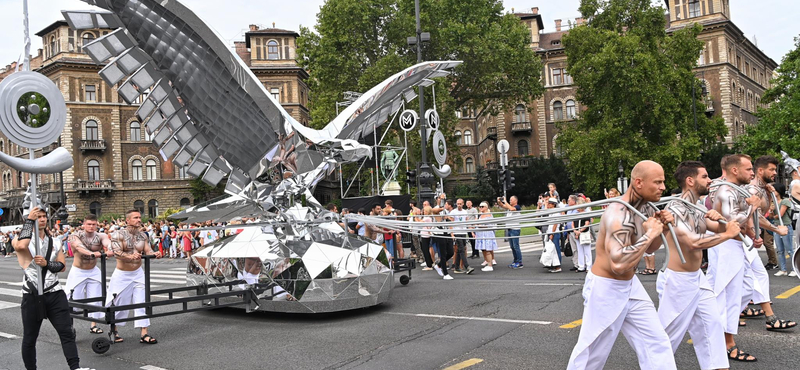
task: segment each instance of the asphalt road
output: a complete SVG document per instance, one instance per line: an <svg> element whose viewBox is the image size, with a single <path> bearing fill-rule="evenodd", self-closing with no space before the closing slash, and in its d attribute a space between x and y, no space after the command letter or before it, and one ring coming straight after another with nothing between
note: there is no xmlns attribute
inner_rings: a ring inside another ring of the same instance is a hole
<svg viewBox="0 0 800 370"><path fill-rule="evenodd" d="M152 346L138 343L138 331L128 325L119 332L126 340L103 355L94 354L89 347L96 335L88 334L88 322L75 321L82 365L102 369L421 369L465 368L474 369L563 369L577 340L582 309L581 289L585 275L566 271L572 264L564 259L565 272L553 274L538 266L538 247L523 245L525 269L515 270L505 268L512 261L508 249L497 254L498 265L494 272L475 271L474 275L454 275L455 281L444 281L433 271L415 271L408 286L397 285L389 302L374 308L327 315L283 315L259 312L248 314L239 309L223 309L154 319L150 333L160 341ZM749 320L736 339L741 348L760 358L756 364L731 363L733 369L797 368L796 354L800 348L800 329L784 333L766 332L762 320ZM0 259L0 359L0 369L21 369L20 340L22 333L19 309L21 272L14 258ZM62 369L66 366L55 331L45 322L37 344L40 369ZM153 278L157 288L182 285L182 260L159 260L154 263ZM635 354L624 338L620 335L607 363L606 369L634 369L638 367ZM786 298L774 298L774 308L780 317L800 320L800 293ZM692 344L684 344L677 350L676 359L679 369L698 368ZM800 285L797 278L771 277L771 292L774 297ZM639 276L651 296L656 301L655 276ZM657 255L659 267L664 256L661 251ZM479 259L469 262L478 265Z"/></svg>

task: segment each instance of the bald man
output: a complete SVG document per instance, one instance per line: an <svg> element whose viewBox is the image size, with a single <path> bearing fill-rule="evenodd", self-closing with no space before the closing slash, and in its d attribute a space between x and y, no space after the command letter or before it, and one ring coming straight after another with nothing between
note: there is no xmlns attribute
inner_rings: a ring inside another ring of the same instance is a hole
<svg viewBox="0 0 800 370"><path fill-rule="evenodd" d="M587 275L583 289L584 309L580 334L569 361L568 369L602 369L620 330L637 353L640 369L676 369L675 361L669 339L661 324L652 301L635 274L635 269L644 253L652 253L661 246L660 236L668 230L667 224L674 222L672 214L666 210L655 212L646 202L658 201L665 189L664 171L660 165L652 161L642 161L635 166L631 174L632 184L621 199L649 217L646 221L642 220L627 207L620 204L613 204L608 207L601 218L596 247L596 261Z"/></svg>

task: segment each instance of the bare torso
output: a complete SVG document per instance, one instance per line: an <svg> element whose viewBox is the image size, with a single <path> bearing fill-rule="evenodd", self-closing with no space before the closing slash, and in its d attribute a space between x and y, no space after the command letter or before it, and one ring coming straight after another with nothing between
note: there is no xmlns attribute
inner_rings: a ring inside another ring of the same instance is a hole
<svg viewBox="0 0 800 370"><path fill-rule="evenodd" d="M635 265L641 258L650 243L642 240L645 235L645 231L643 227L643 220L626 207L616 203L610 205L602 215L600 223L600 229L596 246L596 261L592 267L592 273L597 276L620 280L631 280L635 273ZM653 215L653 210L645 204L636 207L640 212L648 216ZM620 268L622 262L631 266Z"/></svg>
<svg viewBox="0 0 800 370"><path fill-rule="evenodd" d="M112 249L117 259L117 264L116 268L125 271L132 271L138 269L142 264L141 256L150 251L147 235L141 229L125 228L114 232L111 236L111 243Z"/></svg>
<svg viewBox="0 0 800 370"><path fill-rule="evenodd" d="M71 235L69 240L75 254L73 266L82 269L93 269L96 265L100 252L104 252L110 245L110 240L107 234L96 232L91 234L82 230Z"/></svg>

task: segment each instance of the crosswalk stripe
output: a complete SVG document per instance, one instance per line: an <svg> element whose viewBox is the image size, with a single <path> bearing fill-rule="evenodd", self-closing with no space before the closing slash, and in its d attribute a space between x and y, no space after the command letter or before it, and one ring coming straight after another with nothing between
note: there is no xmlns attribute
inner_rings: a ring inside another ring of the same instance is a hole
<svg viewBox="0 0 800 370"><path fill-rule="evenodd" d="M183 271L183 272L187 271L187 268L185 267L180 267L178 268L171 268L168 270L173 271Z"/></svg>
<svg viewBox="0 0 800 370"><path fill-rule="evenodd" d="M21 305L18 303L14 303L10 302L0 301L0 310L10 308L18 307Z"/></svg>
<svg viewBox="0 0 800 370"><path fill-rule="evenodd" d="M0 333L0 337L6 338L9 339L13 339L20 338L17 336L12 334L1 332Z"/></svg>
<svg viewBox="0 0 800 370"><path fill-rule="evenodd" d="M14 289L0 288L0 294L5 295L16 297L18 297L18 298L22 296L22 292L19 290Z"/></svg>
<svg viewBox="0 0 800 370"><path fill-rule="evenodd" d="M186 274L186 271L151 271L151 276L158 274L161 275L182 276Z"/></svg>

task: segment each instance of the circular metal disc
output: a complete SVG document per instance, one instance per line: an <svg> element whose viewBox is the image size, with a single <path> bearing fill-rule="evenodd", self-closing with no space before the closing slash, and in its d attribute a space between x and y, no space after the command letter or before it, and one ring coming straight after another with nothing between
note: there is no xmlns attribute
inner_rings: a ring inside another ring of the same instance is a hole
<svg viewBox="0 0 800 370"><path fill-rule="evenodd" d="M63 130L66 120L66 108L63 96L55 84L45 76L35 72L23 71L14 73L0 82L0 130L13 142L21 146L34 149L46 146L57 140ZM20 103L36 104L43 108L48 107L49 115L45 114L46 120L42 122L42 111L35 119L20 110ZM20 117L29 117L26 122ZM32 123L36 118L36 124Z"/></svg>
<svg viewBox="0 0 800 370"><path fill-rule="evenodd" d="M418 120L418 116L416 112L412 110L408 109L402 112L399 118L399 124L402 129L407 132L414 129Z"/></svg>
<svg viewBox="0 0 800 370"><path fill-rule="evenodd" d="M441 131L435 131L434 136L433 144L434 154L435 157L440 166L443 166L445 164L447 157L447 150L445 138Z"/></svg>
<svg viewBox="0 0 800 370"><path fill-rule="evenodd" d="M500 154L503 154L508 152L509 148L509 143L507 140L503 139L497 143L497 149Z"/></svg>
<svg viewBox="0 0 800 370"><path fill-rule="evenodd" d="M439 125L440 121L438 113L433 109L429 109L425 112L425 116L428 126L433 130L438 130Z"/></svg>

